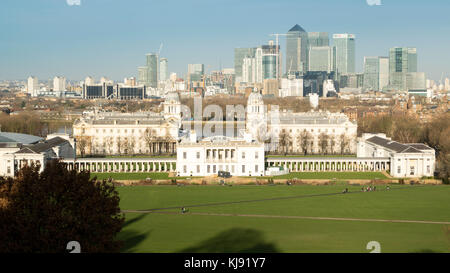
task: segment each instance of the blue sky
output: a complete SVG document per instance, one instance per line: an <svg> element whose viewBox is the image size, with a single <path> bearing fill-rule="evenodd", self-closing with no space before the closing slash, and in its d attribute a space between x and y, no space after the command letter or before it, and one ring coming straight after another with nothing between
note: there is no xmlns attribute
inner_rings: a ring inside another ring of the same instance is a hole
<svg viewBox="0 0 450 273"><path fill-rule="evenodd" d="M145 64L145 53L159 51L160 43L164 43L161 56L169 59L169 71L185 75L188 63L204 63L206 70L233 67L234 48L256 46L268 42L271 33L286 33L294 24L299 24L307 31L322 31L332 33L352 33L356 35L356 54L357 70L362 72L363 56L387 56L389 48L395 46L405 46L418 47L419 70L427 73L428 78L439 80L443 71L450 78L450 0L381 0L382 6L369 6L365 0L166 0L81 0L81 5L69 6L65 0L2 0L0 11L0 79L23 79L35 74L42 81L60 74L76 81L91 75L97 78L104 76L117 80L137 75L137 67ZM284 51L284 41L280 44Z"/></svg>

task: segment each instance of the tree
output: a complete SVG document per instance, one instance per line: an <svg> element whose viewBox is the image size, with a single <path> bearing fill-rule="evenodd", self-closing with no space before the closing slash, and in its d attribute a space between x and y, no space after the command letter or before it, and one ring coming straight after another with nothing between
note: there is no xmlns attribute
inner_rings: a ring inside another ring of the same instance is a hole
<svg viewBox="0 0 450 273"><path fill-rule="evenodd" d="M88 148L90 151L91 141L89 136L81 135L76 138L76 140L78 149L81 156L82 157L84 157Z"/></svg>
<svg viewBox="0 0 450 273"><path fill-rule="evenodd" d="M349 144L350 140L349 139L346 135L345 133L344 133L339 136L340 152L342 154L346 153L346 152L348 149Z"/></svg>
<svg viewBox="0 0 450 273"><path fill-rule="evenodd" d="M280 133L279 136L279 140L278 140L280 147L286 156L289 145L292 143L292 138L290 134L283 129Z"/></svg>
<svg viewBox="0 0 450 273"><path fill-rule="evenodd" d="M106 180L100 181L90 178L89 172L68 171L64 164L57 161L50 161L42 173L39 172L39 167L34 165L23 167L15 178L0 178L0 233L3 237L0 241L0 252L17 253L48 253L67 252L66 247L68 242L73 241L79 242L81 246L81 252L118 252L123 242L115 240L116 235L122 228L124 217L120 212L119 203L120 199L114 186Z"/></svg>
<svg viewBox="0 0 450 273"><path fill-rule="evenodd" d="M321 153L324 154L327 150L329 143L328 144L329 138L329 136L325 133L321 133L319 136L319 146L321 150Z"/></svg>
<svg viewBox="0 0 450 273"><path fill-rule="evenodd" d="M307 154L310 147L309 148L312 139L312 135L305 129L305 130L297 135L297 144L301 152L305 155Z"/></svg>
<svg viewBox="0 0 450 273"><path fill-rule="evenodd" d="M334 154L335 152L335 148L337 143L336 142L336 136L334 135L329 135L329 146L330 154Z"/></svg>
<svg viewBox="0 0 450 273"><path fill-rule="evenodd" d="M144 140L148 147L149 151L149 153L152 153L152 145L154 141L154 137L155 133L152 129L148 128L146 128L146 129L142 134L142 136Z"/></svg>

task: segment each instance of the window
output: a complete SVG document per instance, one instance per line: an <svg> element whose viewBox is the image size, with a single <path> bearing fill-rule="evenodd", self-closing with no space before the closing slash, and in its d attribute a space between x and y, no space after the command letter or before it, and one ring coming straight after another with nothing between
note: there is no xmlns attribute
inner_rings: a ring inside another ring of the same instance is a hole
<svg viewBox="0 0 450 273"><path fill-rule="evenodd" d="M242 152L242 159L245 159L245 152Z"/></svg>
<svg viewBox="0 0 450 273"><path fill-rule="evenodd" d="M187 171L187 167L185 164L183 167L183 172L186 173Z"/></svg>
<svg viewBox="0 0 450 273"><path fill-rule="evenodd" d="M200 173L200 165L197 165L197 173Z"/></svg>
<svg viewBox="0 0 450 273"><path fill-rule="evenodd" d="M216 173L216 165L213 165L213 173Z"/></svg>
<svg viewBox="0 0 450 273"><path fill-rule="evenodd" d="M258 159L259 155L258 152L255 152L255 159Z"/></svg>
<svg viewBox="0 0 450 273"><path fill-rule="evenodd" d="M257 174L258 170L258 165L255 165L255 171Z"/></svg>
<svg viewBox="0 0 450 273"><path fill-rule="evenodd" d="M210 165L207 165L207 173L210 173L211 171Z"/></svg>
<svg viewBox="0 0 450 273"><path fill-rule="evenodd" d="M412 166L410 168L410 175L415 175L415 168L416 167Z"/></svg>
<svg viewBox="0 0 450 273"><path fill-rule="evenodd" d="M402 167L398 166L397 171L398 174L402 173L401 172L401 168Z"/></svg>
<svg viewBox="0 0 450 273"><path fill-rule="evenodd" d="M427 165L427 173L430 173L431 171L430 167L431 166Z"/></svg>
<svg viewBox="0 0 450 273"><path fill-rule="evenodd" d="M200 152L197 152L196 156L197 154L197 159L200 159Z"/></svg>
<svg viewBox="0 0 450 273"><path fill-rule="evenodd" d="M245 173L245 165L242 165L242 173Z"/></svg>
<svg viewBox="0 0 450 273"><path fill-rule="evenodd" d="M9 165L7 168L7 174L10 174L11 172L11 168Z"/></svg>
<svg viewBox="0 0 450 273"><path fill-rule="evenodd" d="M185 152L183 152L183 159L186 159L187 157L187 153Z"/></svg>

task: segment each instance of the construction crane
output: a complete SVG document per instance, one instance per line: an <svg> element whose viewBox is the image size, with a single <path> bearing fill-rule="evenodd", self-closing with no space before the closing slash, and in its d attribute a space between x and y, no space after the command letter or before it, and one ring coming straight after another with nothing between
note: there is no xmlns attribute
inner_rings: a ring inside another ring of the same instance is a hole
<svg viewBox="0 0 450 273"><path fill-rule="evenodd" d="M290 34L284 34L274 33L276 34L271 34L268 36L275 36L276 38L276 75L278 82L279 80L279 74L280 74L278 70L279 70L279 40L279 36L287 36Z"/></svg>
<svg viewBox="0 0 450 273"><path fill-rule="evenodd" d="M161 51L163 47L163 43L161 41L160 47L158 52L158 56L160 56Z"/></svg>

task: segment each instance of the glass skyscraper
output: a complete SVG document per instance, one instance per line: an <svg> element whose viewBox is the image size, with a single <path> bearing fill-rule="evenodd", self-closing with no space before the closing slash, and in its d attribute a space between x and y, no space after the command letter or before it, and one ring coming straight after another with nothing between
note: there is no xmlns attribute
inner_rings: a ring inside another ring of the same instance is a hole
<svg viewBox="0 0 450 273"><path fill-rule="evenodd" d="M256 48L235 48L234 55L235 76L236 83L237 82L242 82L243 78L242 67L244 58L254 58L255 56Z"/></svg>
<svg viewBox="0 0 450 273"><path fill-rule="evenodd" d="M158 54L152 53L146 55L147 78L147 84L145 85L153 88L157 88L158 87L159 77L159 58Z"/></svg>
<svg viewBox="0 0 450 273"><path fill-rule="evenodd" d="M303 73L307 72L308 66L308 57L307 59L308 51L308 35L303 28L297 24L289 30L286 37L286 73L288 74L298 72Z"/></svg>
<svg viewBox="0 0 450 273"><path fill-rule="evenodd" d="M403 89L403 90L407 88L407 84L406 73L412 73L417 72L417 48L398 47L390 48L389 57L389 85L391 89Z"/></svg>
<svg viewBox="0 0 450 273"><path fill-rule="evenodd" d="M308 43L310 48L313 47L318 47L329 46L329 34L326 32L308 32Z"/></svg>
<svg viewBox="0 0 450 273"><path fill-rule="evenodd" d="M334 47L326 46L314 46L316 47L311 47L309 50L309 71L326 71L329 73L335 69L335 49Z"/></svg>
<svg viewBox="0 0 450 273"><path fill-rule="evenodd" d="M344 74L355 73L355 35L351 34L333 34L333 43L336 49L336 72L339 74Z"/></svg>
<svg viewBox="0 0 450 273"><path fill-rule="evenodd" d="M364 57L364 80L363 89L365 90L378 91L382 91L389 83L389 57L384 57L377 56L375 57Z"/></svg>
<svg viewBox="0 0 450 273"><path fill-rule="evenodd" d="M160 63L160 81L163 82L169 79L168 62L167 58L161 58Z"/></svg>

